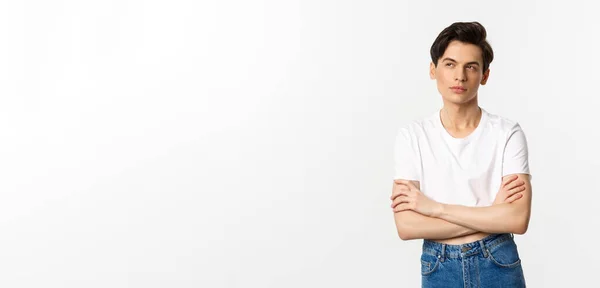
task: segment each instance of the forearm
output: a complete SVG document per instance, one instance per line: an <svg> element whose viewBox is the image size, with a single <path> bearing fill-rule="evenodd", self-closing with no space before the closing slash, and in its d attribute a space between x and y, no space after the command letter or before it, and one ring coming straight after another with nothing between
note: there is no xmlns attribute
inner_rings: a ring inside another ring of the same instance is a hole
<svg viewBox="0 0 600 288"><path fill-rule="evenodd" d="M424 239L439 240L453 238L477 233L479 231L461 225L449 222L445 220L422 215L413 211L408 210L406 211L396 212L394 215L397 229L399 237L404 240L419 239Z"/></svg>
<svg viewBox="0 0 600 288"><path fill-rule="evenodd" d="M508 233L523 234L526 232L529 220L529 211L516 203L506 204L493 205L488 207L470 207L459 205L442 204L440 213L436 217L443 220L475 230L490 233Z"/></svg>

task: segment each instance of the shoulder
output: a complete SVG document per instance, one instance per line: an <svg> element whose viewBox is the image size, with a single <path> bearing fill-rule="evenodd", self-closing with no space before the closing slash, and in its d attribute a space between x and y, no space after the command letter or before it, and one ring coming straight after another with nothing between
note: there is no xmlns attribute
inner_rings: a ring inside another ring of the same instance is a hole
<svg viewBox="0 0 600 288"><path fill-rule="evenodd" d="M421 137L429 131L436 128L435 117L438 113L434 113L417 119L408 121L404 123L401 123L398 127L398 136L408 139L412 139L415 140Z"/></svg>
<svg viewBox="0 0 600 288"><path fill-rule="evenodd" d="M488 125L493 133L499 137L498 140L504 149L505 155L519 155L523 156L527 154L528 146L527 142L528 142L526 135L518 121L498 115L488 113L489 118Z"/></svg>
<svg viewBox="0 0 600 288"><path fill-rule="evenodd" d="M507 117L492 113L488 112L489 111L484 110L488 118L488 123L489 127L494 130L509 137L516 132L523 133L521 126L517 120L511 119Z"/></svg>

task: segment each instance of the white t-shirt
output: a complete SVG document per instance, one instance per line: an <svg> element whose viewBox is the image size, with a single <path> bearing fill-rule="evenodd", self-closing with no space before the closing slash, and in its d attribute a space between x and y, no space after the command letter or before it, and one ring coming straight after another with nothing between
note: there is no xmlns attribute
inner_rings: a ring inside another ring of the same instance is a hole
<svg viewBox="0 0 600 288"><path fill-rule="evenodd" d="M528 160L528 149L525 135L518 123L500 116L489 113L482 108L482 114L480 122L475 130L465 138L455 138L449 134L443 126L440 117L439 111L428 117L400 127L396 138L394 151L395 157L395 170L394 179L419 180L421 191L430 198L438 202L449 204L456 204L468 206L488 206L492 204L499 189L503 176L518 173L530 174Z"/></svg>

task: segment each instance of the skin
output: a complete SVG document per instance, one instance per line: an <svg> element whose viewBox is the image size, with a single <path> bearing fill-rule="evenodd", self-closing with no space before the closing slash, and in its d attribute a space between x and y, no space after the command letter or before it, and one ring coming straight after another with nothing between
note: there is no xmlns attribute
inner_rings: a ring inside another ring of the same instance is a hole
<svg viewBox="0 0 600 288"><path fill-rule="evenodd" d="M485 85L489 77L490 70L482 72L483 64L482 51L478 46L457 41L452 41L448 46L445 52L438 60L438 66L430 62L430 78L436 80L437 88L442 97L444 105L442 110L446 113L440 113L442 122L447 131L456 138L463 138L470 134L478 125L480 118L480 110L478 104L478 90L480 85ZM462 93L456 93L450 88L454 86L461 86L467 90Z"/></svg>
<svg viewBox="0 0 600 288"><path fill-rule="evenodd" d="M391 197L395 220L399 236L402 240L419 239L429 239L448 244L463 244L479 240L492 233L507 233L524 234L528 228L531 206L531 184L528 174L515 174L503 177L501 186L493 205L486 207L470 207L459 205L450 205L439 203L425 196L420 190L420 182L399 179L394 181ZM478 46L453 40L436 64L430 63L430 78L436 80L438 90L442 97L444 105L440 113L441 122L450 135L456 138L466 137L477 127L481 118L481 111L478 105L478 90L480 85L486 85L491 70L482 71L483 65L482 51ZM459 86L465 91L458 93L450 87Z"/></svg>

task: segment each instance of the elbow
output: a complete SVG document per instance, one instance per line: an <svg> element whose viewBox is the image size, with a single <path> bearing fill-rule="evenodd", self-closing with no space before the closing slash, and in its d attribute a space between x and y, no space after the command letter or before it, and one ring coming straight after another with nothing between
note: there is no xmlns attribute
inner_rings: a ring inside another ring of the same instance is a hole
<svg viewBox="0 0 600 288"><path fill-rule="evenodd" d="M399 229L398 234L398 235L400 239L405 241L408 240L414 239L410 234L405 231L400 231Z"/></svg>
<svg viewBox="0 0 600 288"><path fill-rule="evenodd" d="M516 222L511 232L514 234L517 234L522 235L526 233L528 229L528 225L529 223L528 219L522 219L524 220L516 221Z"/></svg>
<svg viewBox="0 0 600 288"><path fill-rule="evenodd" d="M516 207L512 214L511 221L509 222L511 227L509 227L510 233L522 235L526 233L528 229L530 217L530 209L527 209Z"/></svg>
<svg viewBox="0 0 600 288"><path fill-rule="evenodd" d="M515 234L517 234L522 235L526 233L528 229L528 225L526 224L523 224L516 226L513 232Z"/></svg>
<svg viewBox="0 0 600 288"><path fill-rule="evenodd" d="M394 214L397 233L400 239L405 241L407 240L411 240L420 238L418 234L420 232L414 227L418 227L418 225L415 225L415 212L409 211L404 211L402 212L398 212Z"/></svg>
<svg viewBox="0 0 600 288"><path fill-rule="evenodd" d="M397 227L397 229L398 235L400 239L405 241L408 240L416 239L416 238L413 232L407 227L403 225L399 225L403 227Z"/></svg>

